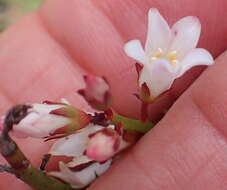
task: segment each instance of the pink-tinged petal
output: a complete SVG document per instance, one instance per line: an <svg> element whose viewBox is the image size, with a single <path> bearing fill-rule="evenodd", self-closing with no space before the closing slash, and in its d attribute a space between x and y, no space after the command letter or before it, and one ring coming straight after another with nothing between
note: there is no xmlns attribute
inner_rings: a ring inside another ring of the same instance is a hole
<svg viewBox="0 0 227 190"><path fill-rule="evenodd" d="M148 87L149 88L151 97L154 98L158 96L170 88L174 80L175 80L177 71L175 69L167 60L163 59L158 59L148 65L145 65L141 72L140 79L139 77L139 82L140 88L145 82Z"/></svg>
<svg viewBox="0 0 227 190"><path fill-rule="evenodd" d="M148 61L142 46L140 41L138 40L132 40L125 44L124 49L125 53L130 57L134 59L140 63L142 64L146 64Z"/></svg>
<svg viewBox="0 0 227 190"><path fill-rule="evenodd" d="M53 155L58 156L62 155L67 156L77 157L83 155L84 152L86 148L87 143L89 139L89 135L101 129L102 129L102 127L97 125L91 125L82 129L76 133L74 134L58 140L54 143L49 152L49 154Z"/></svg>
<svg viewBox="0 0 227 190"><path fill-rule="evenodd" d="M42 104L31 104L29 108L25 117L18 123L13 126L12 134L22 138L30 137L39 138L46 138L46 140L55 139L57 134L58 137L62 136L66 136L73 133L78 130L86 126L90 123L91 116L83 111L77 109L72 106L60 103L59 104L55 102L46 101Z"/></svg>
<svg viewBox="0 0 227 190"><path fill-rule="evenodd" d="M93 160L101 162L105 161L112 157L118 151L120 147L120 142L121 142L119 134L113 129L109 128L105 128L105 129L98 131L90 137L90 139L87 145L86 152L85 151L86 156Z"/></svg>
<svg viewBox="0 0 227 190"><path fill-rule="evenodd" d="M178 77L182 76L183 74L191 68L195 66L202 65L212 65L214 62L214 60L211 54L206 50L201 48L196 48L198 49L194 49L187 54L184 58L180 64L180 72Z"/></svg>
<svg viewBox="0 0 227 190"><path fill-rule="evenodd" d="M81 188L85 187L90 184L90 183L96 179L96 177L101 175L109 168L111 164L111 159L103 164L96 163L92 164L84 169L80 171L76 171L76 172L71 170L62 162L59 163L59 165L60 171L50 172L48 173L51 175L55 177L59 178L64 181L69 183L73 188Z"/></svg>
<svg viewBox="0 0 227 190"><path fill-rule="evenodd" d="M13 126L13 134L18 137L29 137L42 138L49 135L49 134L57 129L62 127L71 122L70 121L68 118L67 118L60 116L53 115L47 114L43 114L42 117L39 113L35 112L31 112L18 124Z"/></svg>
<svg viewBox="0 0 227 190"><path fill-rule="evenodd" d="M162 16L157 9L153 8L152 7L149 11L148 16L148 25L147 40L145 46L145 50L146 54L151 56L157 53L158 53L159 49L160 49L164 52L166 51L169 46L169 45L171 38L171 31L166 21Z"/></svg>
<svg viewBox="0 0 227 190"><path fill-rule="evenodd" d="M38 113L47 114L48 114L53 110L59 109L64 107L64 105L60 104L32 104L32 110L30 110Z"/></svg>
<svg viewBox="0 0 227 190"><path fill-rule="evenodd" d="M197 17L189 16L181 19L173 25L172 29L173 39L173 40L170 46L169 52L176 52L177 55L180 60L190 51L196 47L200 36L201 30L201 25L199 20Z"/></svg>

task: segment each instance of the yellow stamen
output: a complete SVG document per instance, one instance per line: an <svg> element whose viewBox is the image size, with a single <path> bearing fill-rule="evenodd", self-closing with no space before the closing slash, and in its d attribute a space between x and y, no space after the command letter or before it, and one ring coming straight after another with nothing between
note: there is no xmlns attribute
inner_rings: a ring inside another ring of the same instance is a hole
<svg viewBox="0 0 227 190"><path fill-rule="evenodd" d="M178 60L177 61L176 51L173 51L167 54L168 61L169 60L171 65L175 67L176 67Z"/></svg>
<svg viewBox="0 0 227 190"><path fill-rule="evenodd" d="M163 52L161 48L158 48L158 51L150 57L152 58L150 59L155 60L163 56Z"/></svg>

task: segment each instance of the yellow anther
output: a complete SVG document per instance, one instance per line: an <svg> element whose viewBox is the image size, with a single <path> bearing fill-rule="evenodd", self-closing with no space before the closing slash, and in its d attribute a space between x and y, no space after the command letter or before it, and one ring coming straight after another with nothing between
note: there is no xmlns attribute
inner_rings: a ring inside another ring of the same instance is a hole
<svg viewBox="0 0 227 190"><path fill-rule="evenodd" d="M162 49L160 48L157 49L159 50L155 53L151 55L151 59L154 60L155 60L163 56L164 55Z"/></svg>
<svg viewBox="0 0 227 190"><path fill-rule="evenodd" d="M171 65L175 67L176 67L178 60L177 61L176 51L173 51L167 54L167 58L170 62Z"/></svg>
<svg viewBox="0 0 227 190"><path fill-rule="evenodd" d="M167 54L167 58L171 61L176 60L177 59L176 52L171 52Z"/></svg>

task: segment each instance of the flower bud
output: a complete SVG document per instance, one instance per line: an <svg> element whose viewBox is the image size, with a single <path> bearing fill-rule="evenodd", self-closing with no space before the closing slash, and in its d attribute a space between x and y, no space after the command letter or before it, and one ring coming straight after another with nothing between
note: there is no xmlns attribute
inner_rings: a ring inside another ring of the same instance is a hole
<svg viewBox="0 0 227 190"><path fill-rule="evenodd" d="M34 104L30 105L30 107L27 111L27 115L21 120L13 126L13 134L20 137L28 137L43 138L48 137L53 138L57 135L65 136L72 133L81 128L87 125L90 121L90 116L83 112L74 108L67 104L47 102L43 104Z"/></svg>
<svg viewBox="0 0 227 190"><path fill-rule="evenodd" d="M91 135L90 134L90 139L87 146L85 154L86 154L86 156L93 160L101 162L108 160L110 158L119 150L121 141L120 138L119 134L113 129L109 128L105 128L105 129L99 131Z"/></svg>
<svg viewBox="0 0 227 190"><path fill-rule="evenodd" d="M111 99L110 88L105 78L101 77L97 77L89 75L87 76L85 76L84 79L86 84L86 88L78 91L79 94L84 97L84 99L88 102L91 107L97 110L106 110L110 107L111 103Z"/></svg>

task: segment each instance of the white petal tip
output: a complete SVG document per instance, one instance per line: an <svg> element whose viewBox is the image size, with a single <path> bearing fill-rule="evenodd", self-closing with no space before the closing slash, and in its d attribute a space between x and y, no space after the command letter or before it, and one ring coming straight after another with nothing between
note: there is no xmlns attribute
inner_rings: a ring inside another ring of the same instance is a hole
<svg viewBox="0 0 227 190"><path fill-rule="evenodd" d="M124 50L128 56L130 56L132 52L132 48L133 49L135 48L133 47L139 43L141 42L138 40L132 40L128 42L124 45Z"/></svg>
<svg viewBox="0 0 227 190"><path fill-rule="evenodd" d="M125 50L126 55L136 60L141 63L145 63L146 61L145 53L142 46L140 41L138 40L132 40L128 42L127 42L124 47L124 52Z"/></svg>
<svg viewBox="0 0 227 190"><path fill-rule="evenodd" d="M160 14L158 9L156 8L150 8L148 13L149 15L155 13L159 13Z"/></svg>
<svg viewBox="0 0 227 190"><path fill-rule="evenodd" d="M199 18L195 16L190 16L191 22L195 23L195 24L199 25L200 28L201 26L201 24Z"/></svg>
<svg viewBox="0 0 227 190"><path fill-rule="evenodd" d="M151 8L150 10L149 8L148 16L149 20L152 20L153 17L153 19L156 18L162 17L162 16L157 8Z"/></svg>
<svg viewBox="0 0 227 190"><path fill-rule="evenodd" d="M197 48L201 53L204 59L205 61L206 59L207 64L205 65L212 65L214 62L214 58L213 57L210 53L210 52L205 49L201 48Z"/></svg>
<svg viewBox="0 0 227 190"><path fill-rule="evenodd" d="M188 24L195 25L198 27L201 27L201 24L199 18L195 16L188 16L183 18L180 20L184 20L188 22Z"/></svg>

